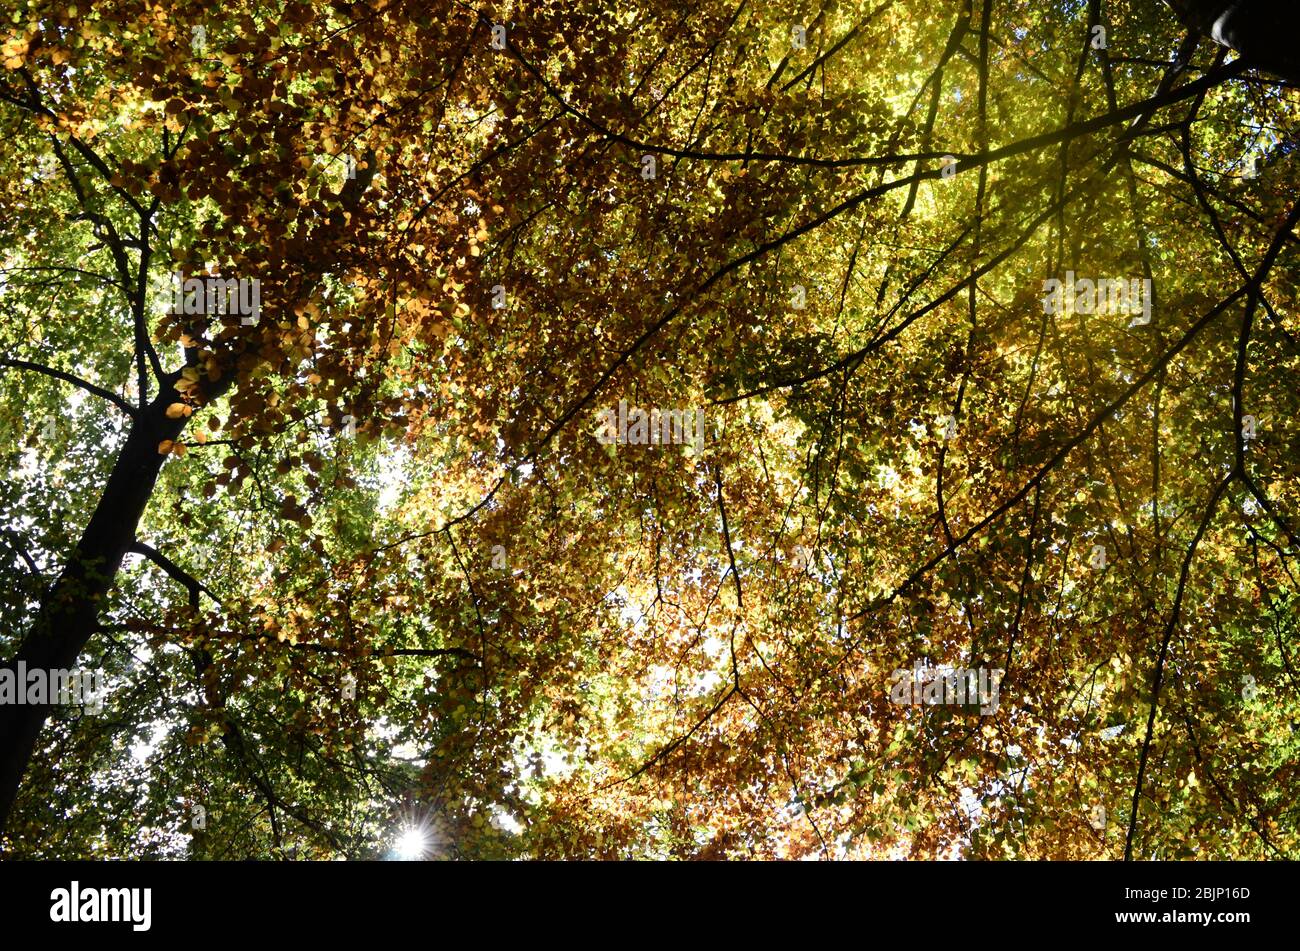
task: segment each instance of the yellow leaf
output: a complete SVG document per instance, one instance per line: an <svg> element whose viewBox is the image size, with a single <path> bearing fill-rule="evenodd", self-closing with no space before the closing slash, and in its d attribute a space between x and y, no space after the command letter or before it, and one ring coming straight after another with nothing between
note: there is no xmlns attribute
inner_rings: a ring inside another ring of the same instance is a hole
<svg viewBox="0 0 1300 951"><path fill-rule="evenodd" d="M166 410L166 416L170 419L176 419L190 415L192 411L190 407L183 403L176 402L169 405Z"/></svg>
<svg viewBox="0 0 1300 951"><path fill-rule="evenodd" d="M158 453L165 455L170 452L174 444L172 440L162 440L158 446Z"/></svg>

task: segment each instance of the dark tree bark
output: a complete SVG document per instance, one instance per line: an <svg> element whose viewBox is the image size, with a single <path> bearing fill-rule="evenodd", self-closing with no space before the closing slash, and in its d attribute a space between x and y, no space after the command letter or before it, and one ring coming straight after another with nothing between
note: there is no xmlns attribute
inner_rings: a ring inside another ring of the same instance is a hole
<svg viewBox="0 0 1300 951"><path fill-rule="evenodd" d="M96 628L103 601L129 548L166 456L157 452L160 441L177 438L188 420L166 418L166 407L179 399L173 388L178 373L165 377L159 395L137 415L94 512L62 573L44 598L39 612L16 656L2 666L14 670L20 660L30 669L71 669ZM0 704L0 835L4 832L18 789L42 727L51 712L50 704Z"/></svg>
<svg viewBox="0 0 1300 951"><path fill-rule="evenodd" d="M1295 0L1165 0L1183 23L1191 29L1210 37L1219 44L1232 49L1252 65L1300 84L1300 4Z"/></svg>

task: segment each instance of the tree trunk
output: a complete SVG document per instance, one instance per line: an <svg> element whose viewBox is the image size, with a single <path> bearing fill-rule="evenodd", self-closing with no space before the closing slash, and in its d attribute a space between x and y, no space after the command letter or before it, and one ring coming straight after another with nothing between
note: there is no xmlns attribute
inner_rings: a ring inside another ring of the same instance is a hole
<svg viewBox="0 0 1300 951"><path fill-rule="evenodd" d="M1250 64L1294 82L1300 82L1300 50L1297 46L1297 38L1300 34L1300 4L1295 0L1165 0L1182 22L1191 29L1209 36L1216 42L1237 52Z"/></svg>
<svg viewBox="0 0 1300 951"><path fill-rule="evenodd" d="M173 387L178 373L164 379L159 396L136 417L91 519L60 576L44 597L39 611L16 656L3 665L16 670L17 661L25 661L27 669L71 669L96 628L101 608L130 545L166 457L157 451L160 441L178 438L186 419L167 419L165 408L178 399ZM0 836L5 830L22 779L42 727L51 710L49 704L14 704L0 705Z"/></svg>

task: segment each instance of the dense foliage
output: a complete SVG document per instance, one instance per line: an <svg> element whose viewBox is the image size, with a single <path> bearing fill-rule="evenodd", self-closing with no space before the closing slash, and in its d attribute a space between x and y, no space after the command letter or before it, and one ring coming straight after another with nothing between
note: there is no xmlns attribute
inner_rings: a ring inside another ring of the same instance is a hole
<svg viewBox="0 0 1300 951"><path fill-rule="evenodd" d="M360 857L386 855L404 825L425 828L431 857L1294 857L1299 853L1295 649L1300 497L1295 259L1297 98L1290 82L1194 32L1165 5L1127 0L530 1L482 8L440 0L303 3L15 0L0 33L0 656L65 658L106 673L104 712L56 706L26 757L20 720L5 721L3 756L23 774L3 842L14 856ZM890 672L919 664L1004 670L997 709L891 702ZM1150 318L1044 306L1045 280L1150 279ZM620 406L704 412L704 445L609 442L603 419ZM260 316L174 306L173 274L258 280Z"/></svg>

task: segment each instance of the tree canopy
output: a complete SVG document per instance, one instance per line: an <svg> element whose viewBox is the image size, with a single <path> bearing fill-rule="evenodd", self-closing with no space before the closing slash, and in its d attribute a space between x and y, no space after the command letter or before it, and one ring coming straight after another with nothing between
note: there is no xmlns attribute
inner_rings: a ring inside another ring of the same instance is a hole
<svg viewBox="0 0 1300 951"><path fill-rule="evenodd" d="M0 29L0 668L101 671L102 710L42 701L0 704L0 819L5 853L25 857L325 858L386 856L404 834L411 854L441 858L1273 858L1299 855L1295 646L1300 515L1295 66L1267 15L1218 27L1225 4L1104 0L630 0L257 2L14 0ZM896 672L992 671L997 702L898 702Z"/></svg>

